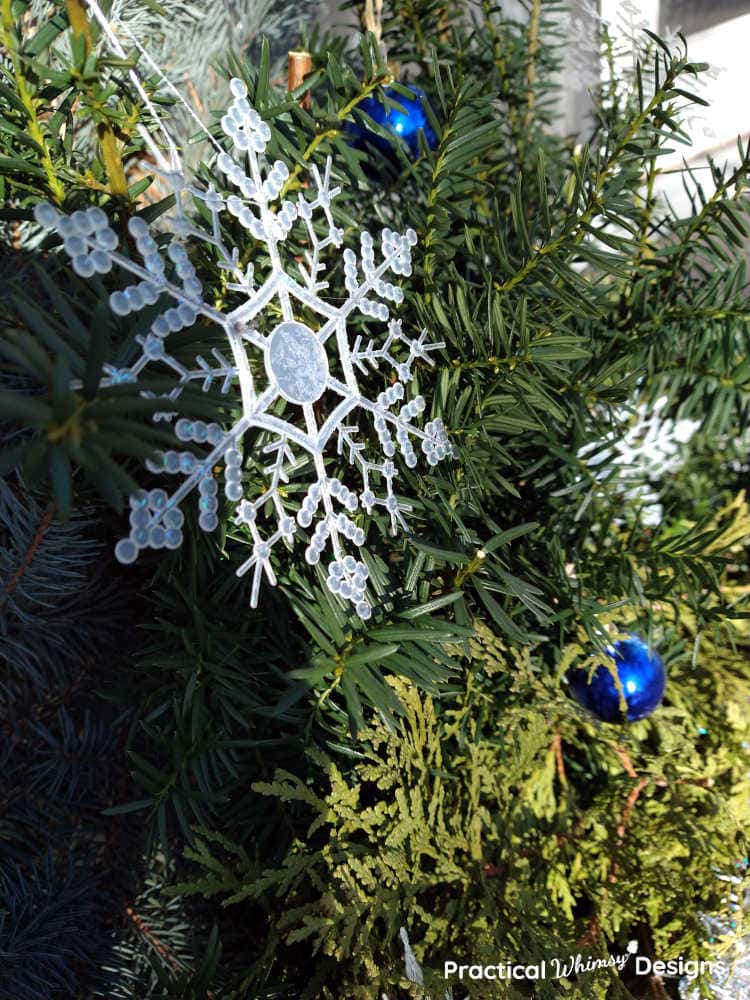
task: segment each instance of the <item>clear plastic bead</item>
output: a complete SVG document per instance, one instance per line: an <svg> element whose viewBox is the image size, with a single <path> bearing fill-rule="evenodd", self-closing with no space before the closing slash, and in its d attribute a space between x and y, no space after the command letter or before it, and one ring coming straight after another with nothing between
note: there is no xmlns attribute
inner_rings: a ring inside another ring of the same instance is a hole
<svg viewBox="0 0 750 1000"><path fill-rule="evenodd" d="M154 512L159 512L165 509L168 499L167 493L162 489L157 488L148 492L148 505Z"/></svg>
<svg viewBox="0 0 750 1000"><path fill-rule="evenodd" d="M151 325L152 332L155 333L157 337L166 337L169 332L169 325L163 316L157 316L153 323Z"/></svg>
<svg viewBox="0 0 750 1000"><path fill-rule="evenodd" d="M164 547L165 542L165 537L166 533L164 528L160 525L154 525L150 530L150 543L151 547L156 549Z"/></svg>
<svg viewBox="0 0 750 1000"><path fill-rule="evenodd" d="M199 526L203 531L210 532L214 531L218 524L218 519L215 513L205 512L199 518Z"/></svg>
<svg viewBox="0 0 750 1000"><path fill-rule="evenodd" d="M88 220L90 226L94 231L103 229L108 226L108 218L106 214L101 208L96 206L88 208L87 212Z"/></svg>
<svg viewBox="0 0 750 1000"><path fill-rule="evenodd" d="M159 295L158 289L148 282L142 282L139 287L143 301L148 305L153 305L158 301Z"/></svg>
<svg viewBox="0 0 750 1000"><path fill-rule="evenodd" d="M107 274L107 272L112 270L112 259L105 250L92 250L89 255L89 259L93 266L95 271L99 274Z"/></svg>
<svg viewBox="0 0 750 1000"><path fill-rule="evenodd" d="M178 314L184 326L190 326L194 324L197 318L197 314L196 310L183 302L178 308Z"/></svg>
<svg viewBox="0 0 750 1000"><path fill-rule="evenodd" d="M164 265L164 261L158 252L151 252L153 253L144 254L144 265L149 272L155 276L161 276L165 270Z"/></svg>
<svg viewBox="0 0 750 1000"><path fill-rule="evenodd" d="M123 564L132 564L137 559L138 551L137 545L130 538L120 539L115 547L115 556L118 561Z"/></svg>
<svg viewBox="0 0 750 1000"><path fill-rule="evenodd" d="M164 544L167 549L173 550L179 548L182 542L183 538L182 532L177 528L169 528L165 530Z"/></svg>
<svg viewBox="0 0 750 1000"><path fill-rule="evenodd" d="M132 285L125 289L124 294L131 311L138 310L143 307L143 301L139 286Z"/></svg>
<svg viewBox="0 0 750 1000"><path fill-rule="evenodd" d="M167 528L181 528L184 522L184 516L182 512L179 508L175 507L166 512L163 518L163 522Z"/></svg>
<svg viewBox="0 0 750 1000"><path fill-rule="evenodd" d="M64 247L65 251L69 256L74 257L87 254L88 250L88 246L84 238L79 235L74 235L64 239Z"/></svg>
<svg viewBox="0 0 750 1000"><path fill-rule="evenodd" d="M64 239L70 236L75 235L77 231L75 226L70 218L66 216L60 216L55 223L55 227L60 235Z"/></svg>
<svg viewBox="0 0 750 1000"><path fill-rule="evenodd" d="M180 418L175 425L175 432L178 438L183 441L187 441L192 440L192 430L193 426L191 422L185 418Z"/></svg>
<svg viewBox="0 0 750 1000"><path fill-rule="evenodd" d="M177 332L182 329L182 321L178 309L174 308L169 308L164 314L164 318L169 327L170 331Z"/></svg>
<svg viewBox="0 0 750 1000"><path fill-rule="evenodd" d="M53 229L57 225L59 217L58 211L50 203L42 202L35 206L34 211L34 217L37 224L44 228ZM122 559L118 556L121 562L125 562L133 560Z"/></svg>
<svg viewBox="0 0 750 1000"><path fill-rule="evenodd" d="M89 235L91 231L91 226L89 218L86 212L82 210L75 210L70 217L75 230L82 235Z"/></svg>
<svg viewBox="0 0 750 1000"><path fill-rule="evenodd" d="M87 278L92 277L96 270L93 262L91 256L87 255L80 255L72 259L72 265L74 270L80 277Z"/></svg>
<svg viewBox="0 0 750 1000"><path fill-rule="evenodd" d="M187 260L187 253L184 246L180 243L176 242L171 242L167 251L170 260L176 264L178 264Z"/></svg>
<svg viewBox="0 0 750 1000"><path fill-rule="evenodd" d="M97 232L95 236L95 240L98 247L105 251L114 251L118 245L118 238L115 232L108 227Z"/></svg>
<svg viewBox="0 0 750 1000"><path fill-rule="evenodd" d="M128 230L131 236L135 239L141 239L149 235L149 231L148 226L144 220L137 216L133 216L128 223Z"/></svg>
<svg viewBox="0 0 750 1000"><path fill-rule="evenodd" d="M146 527L150 524L151 518L148 512L145 508L137 508L131 510L129 521L132 528L142 528Z"/></svg>

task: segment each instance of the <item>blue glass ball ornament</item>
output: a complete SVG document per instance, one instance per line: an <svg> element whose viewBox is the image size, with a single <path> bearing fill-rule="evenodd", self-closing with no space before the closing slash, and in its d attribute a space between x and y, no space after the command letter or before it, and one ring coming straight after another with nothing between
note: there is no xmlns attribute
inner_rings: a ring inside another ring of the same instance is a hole
<svg viewBox="0 0 750 1000"><path fill-rule="evenodd" d="M374 96L369 96L359 103L358 107L375 122L401 138L407 143L412 156L417 156L419 151L419 132L423 132L429 148L434 150L438 142L436 134L430 124L423 105L426 98L423 89L411 84L405 84L406 88L413 94L413 98L409 98L398 92L392 87L387 87L384 92L389 101L395 101L400 107L386 106ZM392 151L391 145L383 138L361 125L352 125L349 130L354 140L354 145L361 145L368 142L387 153Z"/></svg>
<svg viewBox="0 0 750 1000"><path fill-rule="evenodd" d="M662 660L656 652L649 650L648 644L636 635L631 635L626 639L616 641L613 646L613 656L627 706L625 719L620 707L619 694L612 675L604 665L599 665L592 675L589 684L589 670L580 667L570 670L568 677L572 693L579 703L602 721L612 723L627 721L632 722L648 717L658 706L664 697L666 685L666 673Z"/></svg>

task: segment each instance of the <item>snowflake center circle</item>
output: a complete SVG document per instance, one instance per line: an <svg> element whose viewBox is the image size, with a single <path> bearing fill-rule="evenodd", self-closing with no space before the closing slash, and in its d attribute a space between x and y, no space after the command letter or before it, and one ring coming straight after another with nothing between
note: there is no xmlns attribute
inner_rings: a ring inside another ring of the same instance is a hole
<svg viewBox="0 0 750 1000"><path fill-rule="evenodd" d="M324 347L313 331L303 324L295 321L285 321L275 328L270 336L265 358L266 369L270 380L276 384L280 393L287 401L298 404L312 403L318 400L324 392L329 374L328 362Z"/></svg>

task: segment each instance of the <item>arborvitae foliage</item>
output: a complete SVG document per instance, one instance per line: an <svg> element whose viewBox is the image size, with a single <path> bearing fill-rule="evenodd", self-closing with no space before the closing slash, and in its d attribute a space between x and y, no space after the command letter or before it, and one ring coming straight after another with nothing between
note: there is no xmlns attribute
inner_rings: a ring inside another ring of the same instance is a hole
<svg viewBox="0 0 750 1000"><path fill-rule="evenodd" d="M287 804L299 831L281 862L264 869L255 856L213 831L199 831L196 846L185 852L204 871L200 879L170 891L220 896L227 907L262 902L268 908L244 918L264 922L264 948L256 962L255 976L281 968L284 978L292 977L301 944L313 950L315 973L301 995L373 996L376 986L391 990L404 976L399 927L407 925L429 989L439 996L444 957L471 964L509 962L521 951L531 963L568 953L573 942L594 957L603 957L599 933L623 951L634 935L648 954L695 956L700 950L699 908L720 905L721 889L711 865L733 869L749 817L746 775L735 766L750 731L745 711L747 636L734 656L723 655L723 675L710 678L713 710L696 742L694 726L678 708L666 709L658 740L644 751L649 725L643 722L620 744L609 728L591 724L572 704L558 702L558 678L539 672L530 653L510 650L479 622L459 694L442 708L405 681L391 681L407 713L397 731L380 721L362 733L357 758L346 776L332 758L310 750L315 785L288 771L278 771L273 782L254 784L254 791ZM590 997L629 997L627 989L601 970L578 983ZM672 657L671 682L677 704L694 694L695 678ZM690 614L685 614L659 638L675 647L692 636ZM572 642L564 652L562 667L585 655L585 647ZM559 984L537 984L534 997L558 996ZM471 996L496 996L496 986L474 987ZM619 814L616 830L599 817ZM503 697L504 713L496 713L497 697ZM527 994L508 987L508 998ZM745 799L731 801L742 785ZM644 879L644 865L657 877ZM627 627L627 611L617 617ZM717 844L717 825L725 834ZM718 656L712 643L705 653Z"/></svg>
<svg viewBox="0 0 750 1000"><path fill-rule="evenodd" d="M421 247L406 295L404 322L447 342L434 370L419 368L415 380L448 428L458 452L453 466L428 474L404 472L403 494L415 498L411 539L370 538L378 611L366 627L348 617L308 568L279 561L280 587L253 613L233 569L244 542L229 519L209 538L187 517L185 546L116 578L129 592L136 630L100 691L131 726L119 736L136 787L101 788L99 771L70 765L68 749L105 756L114 749L96 700L76 725L47 713L9 772L54 798L73 781L144 837L151 870L142 893L119 894L108 906L117 954L86 953L104 996L242 997L283 995L374 996L378 985L394 996L404 968L397 928L405 925L436 997L442 958L526 961L588 947L597 956L636 938L641 951L663 957L706 953L698 912L722 905L717 876L747 854L747 509L741 491L747 437L748 317L745 255L750 148L740 142L737 166L683 171L689 207L684 216L658 196L662 155L681 145L701 70L685 51L645 35L633 79L604 83L587 133L566 139L553 135L556 69L564 36L558 6L531 0L525 19L507 17L502 5L411 0L384 5L389 62L369 37L357 44L309 33L315 71L293 96L273 82L267 46L253 62L226 56L273 133L268 155L291 161L290 193L305 183L305 169L330 155L342 194L333 207L343 230L415 227ZM149 188L137 124L152 127L119 61L107 55L78 1L58 5L44 24L33 21L23 0L2 0L0 171L10 243L2 358L8 375L0 415L24 425L4 463L21 467L28 532L39 515L87 509L97 496L118 507L139 461L173 440L168 424L145 419L163 405L128 383L100 390L101 365L127 360L141 326L111 316L103 300L120 279L74 280L31 223L33 205L43 199L71 209L98 203L122 232L136 210L157 217L166 206L139 201ZM597 725L568 697L564 673L629 629L650 637L668 664L666 703L648 720L624 727ZM662 521L650 525L606 442L626 430L635 408L664 398L664 416L701 422L677 474L647 484L661 496ZM395 61L427 91L439 146L412 159L395 139L391 155L350 145L349 124L372 126L359 105L394 81ZM611 972L539 986L539 996L637 997L673 985L621 979ZM184 393L179 408L220 419L238 398ZM199 325L178 335L174 351L192 356L219 344ZM193 263L220 299L229 293L209 251ZM14 912L33 894L43 854L21 858L27 881ZM121 833L105 860L115 874L133 867ZM30 672L25 645L3 679ZM249 453L243 475L252 483L262 459ZM60 962L82 958L58 935ZM224 190L209 158L197 172ZM40 684L55 677L54 665L36 668ZM79 921L77 889L70 894L70 921ZM171 385L157 378L142 387L159 394ZM96 509L106 535L115 516ZM19 816L13 837L35 825ZM97 829L90 812L78 828Z"/></svg>

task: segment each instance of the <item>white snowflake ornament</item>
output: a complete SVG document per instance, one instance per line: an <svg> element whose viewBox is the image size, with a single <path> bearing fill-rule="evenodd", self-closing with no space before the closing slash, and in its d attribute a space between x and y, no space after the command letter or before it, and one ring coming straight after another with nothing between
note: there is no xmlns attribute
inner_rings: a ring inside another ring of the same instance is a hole
<svg viewBox="0 0 750 1000"><path fill-rule="evenodd" d="M453 452L441 419L428 420L423 430L414 421L427 409L423 396L406 399L416 360L432 364L431 353L445 345L427 342L425 332L410 339L390 309L403 301L403 291L387 278L411 273L411 251L417 235L411 230L401 235L384 228L378 246L369 232L361 232L359 256L350 247L343 250L346 297L342 303L326 300L323 254L343 245L343 232L334 222L330 204L341 189L331 186L330 159L323 174L311 167L312 186L293 200L282 197L289 172L284 162L266 163L265 153L272 131L248 102L244 82L231 80L232 103L220 124L245 165L221 149L215 163L237 192L224 199L213 187L203 190L187 181L174 146L156 169L176 197L166 254L143 218L133 217L127 226L142 264L123 253L103 211L93 208L64 215L47 203L36 207L36 222L59 233L76 272L83 277L108 272L114 264L134 277L132 285L109 296L112 310L121 317L157 303L164 306L140 341L140 354L129 368L105 370L102 386L135 380L152 362L172 369L176 383L168 398L175 401L187 384L196 383L205 391L218 383L224 393L239 387L243 413L230 429L182 418L173 425L178 439L197 447L167 451L151 469L182 479L174 490L139 491L131 497L130 534L115 545L120 562L132 563L143 548L178 548L182 539L182 500L197 491L201 528L210 532L218 526L217 467L223 466L223 495L235 508L235 523L245 528L252 540L252 554L237 570L239 575L252 571L251 606L256 607L263 573L272 585L277 583L270 557L280 540L289 545L298 527L314 530L304 558L313 566L329 551L327 583L331 592L352 603L362 620L372 615L366 596L368 568L352 553L365 543L364 519L353 520L358 511L386 510L394 534L405 525L404 514L411 509L395 495L397 451L410 469L417 464L416 441L431 466ZM211 304L187 252L192 240L212 245L228 278L227 289L242 294L242 304L226 312ZM228 356L214 349L212 360L197 356L193 367L186 367L170 353L169 337L200 319L218 325L227 336ZM267 482L259 495L247 496L239 444L251 429L264 433ZM239 248L225 245L221 222L231 215L268 256L267 274L257 284L253 265L241 266ZM301 453L311 456L314 473L300 508L294 512L282 489ZM372 400L360 388L357 374L383 366L395 372L397 380ZM359 480L351 486L328 474L325 457L332 450L344 457ZM366 343L351 336L350 321L357 312L377 322L383 332ZM294 227L302 227L308 249L301 261L285 251L285 241ZM187 197L202 201L210 220L207 230L199 227L186 214ZM369 419L378 442L378 458L371 458L373 435L361 434L354 416ZM313 220L322 216L326 235L320 236ZM174 413L159 413L155 419L174 421Z"/></svg>
<svg viewBox="0 0 750 1000"><path fill-rule="evenodd" d="M700 425L700 421L686 419L674 420L664 415L669 402L667 396L661 396L650 406L642 402L635 404L635 415L624 434L609 436L603 440L584 446L578 453L578 457L594 468L605 462L604 470L597 473L599 478L605 476L610 465L619 468L624 498L629 502L639 502L642 523L648 527L656 527L661 523L663 515L659 492L653 490L648 484L671 476L681 468L687 457L687 446ZM618 422L625 423L629 420L630 410L620 408L615 415Z"/></svg>

